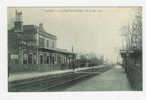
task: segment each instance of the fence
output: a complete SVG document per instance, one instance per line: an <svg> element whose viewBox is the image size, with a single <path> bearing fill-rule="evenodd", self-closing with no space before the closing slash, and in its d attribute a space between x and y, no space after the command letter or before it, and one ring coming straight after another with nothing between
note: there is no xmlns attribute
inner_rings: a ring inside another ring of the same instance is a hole
<svg viewBox="0 0 146 100"><path fill-rule="evenodd" d="M141 91L143 87L142 84L143 86L142 81L143 83L143 79L142 75L143 77L142 71L143 73L142 68L142 51L137 51L139 52L136 52L128 54L128 56L123 57L124 63L125 72L127 73L127 76L131 85L131 87L135 90Z"/></svg>
<svg viewBox="0 0 146 100"><path fill-rule="evenodd" d="M44 72L53 71L60 70L69 69L71 68L67 65L55 64L10 64L9 63L8 68L9 73L13 73L26 72Z"/></svg>

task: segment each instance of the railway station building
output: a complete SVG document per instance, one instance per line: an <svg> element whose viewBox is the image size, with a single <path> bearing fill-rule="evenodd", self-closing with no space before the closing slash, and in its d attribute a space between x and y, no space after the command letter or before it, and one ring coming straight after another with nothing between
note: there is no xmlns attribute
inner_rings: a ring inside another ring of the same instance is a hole
<svg viewBox="0 0 146 100"><path fill-rule="evenodd" d="M36 65L44 65L48 67L51 66L58 66L64 65L61 67L70 66L71 68L71 64L75 61L75 57L76 57L75 53L67 51L68 50L64 49L57 48L57 37L54 35L47 32L46 31L43 26L43 22L38 25L23 25L23 23L22 12L18 12L16 9L16 14L14 23L14 27L8 30L8 61L9 65L17 64L21 65L20 64L29 66ZM10 65L9 67L11 67Z"/></svg>

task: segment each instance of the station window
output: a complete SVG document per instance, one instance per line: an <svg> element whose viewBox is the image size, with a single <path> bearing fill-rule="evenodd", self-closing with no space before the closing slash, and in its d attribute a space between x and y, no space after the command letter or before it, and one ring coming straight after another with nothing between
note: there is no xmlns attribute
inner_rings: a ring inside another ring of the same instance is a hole
<svg viewBox="0 0 146 100"><path fill-rule="evenodd" d="M59 55L58 58L57 57L58 60L59 65L61 62L61 57Z"/></svg>
<svg viewBox="0 0 146 100"><path fill-rule="evenodd" d="M45 45L44 41L46 41L42 38L39 38L39 45L42 47L46 46Z"/></svg>
<svg viewBox="0 0 146 100"><path fill-rule="evenodd" d="M32 54L29 54L28 57L28 64L32 64L33 62L33 58Z"/></svg>
<svg viewBox="0 0 146 100"><path fill-rule="evenodd" d="M57 55L55 53L54 55L54 64L58 63L57 62L57 57L56 59Z"/></svg>
<svg viewBox="0 0 146 100"><path fill-rule="evenodd" d="M55 57L53 55L52 60L52 64L55 64Z"/></svg>
<svg viewBox="0 0 146 100"><path fill-rule="evenodd" d="M33 59L33 63L36 64L36 59L37 61L36 54L34 54Z"/></svg>
<svg viewBox="0 0 146 100"><path fill-rule="evenodd" d="M50 58L51 57L47 56L47 64L51 63L50 62Z"/></svg>
<svg viewBox="0 0 146 100"><path fill-rule="evenodd" d="M27 64L27 54L24 54L23 57L23 64Z"/></svg>
<svg viewBox="0 0 146 100"><path fill-rule="evenodd" d="M47 40L47 48L49 48L49 40Z"/></svg>
<svg viewBox="0 0 146 100"><path fill-rule="evenodd" d="M53 53L51 56L50 54L50 62L51 64L55 64L55 58Z"/></svg>
<svg viewBox="0 0 146 100"><path fill-rule="evenodd" d="M43 55L40 55L40 64L43 64Z"/></svg>
<svg viewBox="0 0 146 100"><path fill-rule="evenodd" d="M52 48L55 48L55 44L53 40L52 43Z"/></svg>

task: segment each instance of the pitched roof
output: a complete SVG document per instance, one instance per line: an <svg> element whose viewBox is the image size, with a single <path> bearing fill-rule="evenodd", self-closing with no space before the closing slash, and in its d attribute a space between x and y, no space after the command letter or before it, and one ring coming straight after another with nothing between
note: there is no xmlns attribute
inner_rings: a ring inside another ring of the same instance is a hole
<svg viewBox="0 0 146 100"><path fill-rule="evenodd" d="M45 36L50 36L55 38L56 40L56 36L47 32L43 29L43 30L38 27L40 26L32 25L23 25L23 28L24 32L27 31L31 32L29 31L33 32L37 30L39 30L39 33Z"/></svg>
<svg viewBox="0 0 146 100"><path fill-rule="evenodd" d="M35 29L35 25L23 25L23 30L31 30Z"/></svg>

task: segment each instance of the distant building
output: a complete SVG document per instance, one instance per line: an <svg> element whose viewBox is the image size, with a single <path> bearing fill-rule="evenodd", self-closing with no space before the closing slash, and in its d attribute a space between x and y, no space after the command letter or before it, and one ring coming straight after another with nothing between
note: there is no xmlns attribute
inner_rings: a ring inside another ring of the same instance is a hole
<svg viewBox="0 0 146 100"><path fill-rule="evenodd" d="M75 54L64 49L60 49L56 47L57 36L47 33L44 28L42 23L39 24L39 26L35 25L23 25L23 23L22 12L20 12L16 11L16 15L14 24L14 28L8 30L8 52L9 64L61 64L66 63L68 64L72 62L75 58Z"/></svg>

